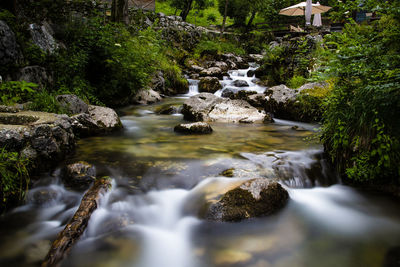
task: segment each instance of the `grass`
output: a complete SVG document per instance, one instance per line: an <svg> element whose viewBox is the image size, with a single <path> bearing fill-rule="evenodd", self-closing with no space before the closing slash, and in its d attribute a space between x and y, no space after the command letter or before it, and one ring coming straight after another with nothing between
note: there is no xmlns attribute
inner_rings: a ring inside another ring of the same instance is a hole
<svg viewBox="0 0 400 267"><path fill-rule="evenodd" d="M187 18L187 22L193 24L197 26L209 27L212 25L222 25L223 20L223 16L219 13L218 8L218 1L214 0L214 6L209 7L204 10L199 10L199 11L192 9L189 14ZM164 1L157 1L156 6L156 12L161 12L167 15L179 15L180 10L176 11L175 8L171 7L168 0ZM229 26L233 24L233 19L227 18L226 22L226 26ZM213 19L211 18L215 18L215 22Z"/></svg>

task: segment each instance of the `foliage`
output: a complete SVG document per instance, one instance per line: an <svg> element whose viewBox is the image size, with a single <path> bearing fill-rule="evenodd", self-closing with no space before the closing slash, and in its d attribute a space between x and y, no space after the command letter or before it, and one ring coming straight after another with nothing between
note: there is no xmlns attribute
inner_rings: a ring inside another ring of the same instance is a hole
<svg viewBox="0 0 400 267"><path fill-rule="evenodd" d="M4 148L0 148L0 176L1 174L0 192L1 202L0 207L3 209L7 202L11 200L20 201L24 199L26 191L27 191L30 179L29 180L28 167L29 161L25 158L19 155L15 152L9 152Z"/></svg>
<svg viewBox="0 0 400 267"><path fill-rule="evenodd" d="M238 55L244 55L246 51L232 42L225 40L217 40L219 41L214 40L204 39L198 43L194 51L194 56L195 58L199 58L204 55L220 55L226 53L232 53Z"/></svg>
<svg viewBox="0 0 400 267"><path fill-rule="evenodd" d="M383 16L380 21L367 25L347 24L343 32L326 36L326 43L332 48L330 52L330 58L325 72L336 78L332 93L327 102L327 109L324 115L324 123L322 139L327 151L342 173L346 173L349 178L362 181L380 178L389 178L394 179L400 177L400 145L399 141L400 131L399 119L400 115L400 25L398 17L389 14Z"/></svg>
<svg viewBox="0 0 400 267"><path fill-rule="evenodd" d="M53 113L62 114L68 114L68 111L59 104L55 97L55 95L50 93L45 90L44 90L37 92L32 98L28 108L31 110L38 111Z"/></svg>
<svg viewBox="0 0 400 267"><path fill-rule="evenodd" d="M5 105L12 105L18 103L25 102L31 98L34 94L35 92L34 88L35 88L39 85L32 83L31 83L24 81L10 81L6 82L0 83L0 90L1 94L0 99L1 103Z"/></svg>
<svg viewBox="0 0 400 267"><path fill-rule="evenodd" d="M302 76L296 75L295 75L289 80L288 85L288 87L291 88L295 89L300 87L306 83L307 81L307 79Z"/></svg>

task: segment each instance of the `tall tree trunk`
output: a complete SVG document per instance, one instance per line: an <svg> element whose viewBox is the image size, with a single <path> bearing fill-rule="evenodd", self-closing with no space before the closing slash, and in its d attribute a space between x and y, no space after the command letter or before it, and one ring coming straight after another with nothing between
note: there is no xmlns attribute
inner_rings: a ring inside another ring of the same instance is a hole
<svg viewBox="0 0 400 267"><path fill-rule="evenodd" d="M112 21L117 22L121 22L126 24L127 26L129 23L128 4L128 0L113 0L112 3L112 12L111 17Z"/></svg>
<svg viewBox="0 0 400 267"><path fill-rule="evenodd" d="M183 21L186 21L186 19L192 7L193 0L187 0L185 5L184 6L184 7L180 15L181 16Z"/></svg>
<svg viewBox="0 0 400 267"><path fill-rule="evenodd" d="M249 29L251 26L256 15L257 11L255 10L253 10L251 14L251 16L247 25L247 29Z"/></svg>
<svg viewBox="0 0 400 267"><path fill-rule="evenodd" d="M221 29L220 38L222 38L225 28L226 19L227 15L228 6L229 0L226 0L225 3L225 7L223 21Z"/></svg>

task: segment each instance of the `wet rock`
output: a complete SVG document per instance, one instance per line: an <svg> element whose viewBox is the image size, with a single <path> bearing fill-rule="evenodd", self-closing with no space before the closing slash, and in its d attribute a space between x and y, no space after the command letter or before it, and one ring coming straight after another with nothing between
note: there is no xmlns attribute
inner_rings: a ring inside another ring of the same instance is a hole
<svg viewBox="0 0 400 267"><path fill-rule="evenodd" d="M16 37L14 33L11 29L5 22L0 20L0 65L15 64L19 63L22 59L22 54L16 40Z"/></svg>
<svg viewBox="0 0 400 267"><path fill-rule="evenodd" d="M246 81L242 80L235 80L232 84L233 86L240 87L249 87L249 85Z"/></svg>
<svg viewBox="0 0 400 267"><path fill-rule="evenodd" d="M155 103L161 101L162 98L161 97L159 93L151 89L150 90L146 89L142 89L133 97L131 101L133 104L137 104L146 105Z"/></svg>
<svg viewBox="0 0 400 267"><path fill-rule="evenodd" d="M231 88L227 88L223 90L221 96L225 98L227 98L234 99L235 94L239 91L239 89Z"/></svg>
<svg viewBox="0 0 400 267"><path fill-rule="evenodd" d="M152 90L159 92L164 92L165 90L165 81L164 77L163 72L159 71L157 72L156 72L152 78L151 82L151 86L150 86Z"/></svg>
<svg viewBox="0 0 400 267"><path fill-rule="evenodd" d="M250 218L264 216L272 214L283 208L286 204L289 197L287 191L278 183L270 181L266 179L259 178L257 179L248 180L239 186L227 192L216 202L210 204L205 216L206 219L214 221L239 221Z"/></svg>
<svg viewBox="0 0 400 267"><path fill-rule="evenodd" d="M263 94L252 94L247 96L247 101L254 107L264 107L266 103L266 96Z"/></svg>
<svg viewBox="0 0 400 267"><path fill-rule="evenodd" d="M75 95L60 95L56 96L56 99L62 107L66 109L69 113L73 114L86 113L88 112L89 106L85 102Z"/></svg>
<svg viewBox="0 0 400 267"><path fill-rule="evenodd" d="M213 132L213 130L209 124L208 123L200 122L195 122L197 123L181 124L180 124L174 127L174 131L177 132L187 134L209 134Z"/></svg>
<svg viewBox="0 0 400 267"><path fill-rule="evenodd" d="M234 168L230 168L230 169L225 170L219 174L220 176L229 177L233 177L234 175L234 170L235 170Z"/></svg>
<svg viewBox="0 0 400 267"><path fill-rule="evenodd" d="M255 75L255 70L249 70L247 73L247 77L254 77Z"/></svg>
<svg viewBox="0 0 400 267"><path fill-rule="evenodd" d="M212 67L207 69L206 69L200 72L200 76L203 77L216 77L222 80L224 73L220 68L216 67Z"/></svg>
<svg viewBox="0 0 400 267"><path fill-rule="evenodd" d="M53 78L47 72L45 68L38 66L28 66L19 70L17 74L16 75L15 79L19 81L24 81L33 83L38 84L39 88L42 89L53 84Z"/></svg>
<svg viewBox="0 0 400 267"><path fill-rule="evenodd" d="M261 62L264 56L260 54L249 54L248 56L250 60L259 63L257 62Z"/></svg>
<svg viewBox="0 0 400 267"><path fill-rule="evenodd" d="M44 51L44 52L53 53L59 48L59 46L53 36L53 31L48 23L43 23L43 25L38 25L34 23L29 25L29 31L30 31L33 43L37 45L40 49Z"/></svg>
<svg viewBox="0 0 400 267"><path fill-rule="evenodd" d="M95 180L96 175L96 171L93 165L83 161L81 161L76 163L70 164L65 167L62 178L66 186L70 187L74 189L81 190L87 189Z"/></svg>
<svg viewBox="0 0 400 267"><path fill-rule="evenodd" d="M155 112L158 114L165 115L167 115L175 114L179 113L179 111L178 107L171 105L166 105L168 106L163 106Z"/></svg>
<svg viewBox="0 0 400 267"><path fill-rule="evenodd" d="M237 123L242 120L247 120L253 122L262 122L265 116L265 112L258 110L245 101L241 100L232 100L224 98L221 98L209 93L201 93L188 99L184 103L182 111L186 120L195 121L208 121L231 122Z"/></svg>
<svg viewBox="0 0 400 267"><path fill-rule="evenodd" d="M199 90L199 92L203 92L214 93L220 89L222 89L222 87L220 83L218 78L214 77L203 77L205 78L201 78L198 86Z"/></svg>

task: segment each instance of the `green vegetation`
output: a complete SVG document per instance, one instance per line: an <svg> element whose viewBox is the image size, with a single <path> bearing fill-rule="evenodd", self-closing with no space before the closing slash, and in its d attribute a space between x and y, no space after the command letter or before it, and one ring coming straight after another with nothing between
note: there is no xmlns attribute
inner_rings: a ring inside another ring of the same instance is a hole
<svg viewBox="0 0 400 267"><path fill-rule="evenodd" d="M378 22L367 25L347 24L343 32L326 36L326 42L331 47L329 60L326 70L335 80L333 91L326 104L327 109L324 115L324 122L322 140L327 151L341 172L346 174L349 178L362 181L374 179L386 179L399 181L400 171L399 161L400 157L400 126L399 122L400 114L400 33L399 10L398 5L385 14Z"/></svg>
<svg viewBox="0 0 400 267"><path fill-rule="evenodd" d="M245 55L245 50L238 46L232 42L225 40L217 40L203 39L203 40L199 42L194 50L194 57L198 59L205 55L210 55L215 56L220 55L226 53L233 53L237 55Z"/></svg>
<svg viewBox="0 0 400 267"><path fill-rule="evenodd" d="M27 191L30 179L29 180L28 167L29 161L16 153L17 152L10 152L3 148L0 151L0 175L1 179L0 186L1 208L5 207L6 204L12 202L10 201L18 202L24 199L26 191Z"/></svg>
<svg viewBox="0 0 400 267"><path fill-rule="evenodd" d="M0 90L1 94L0 99L0 103L4 105L13 105L17 103L25 102L30 99L31 99L35 92L34 88L38 87L38 85L33 83L29 83L24 81L8 81L10 82L6 82L0 83Z"/></svg>

